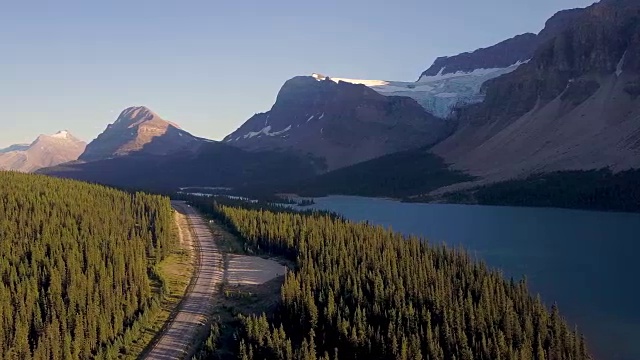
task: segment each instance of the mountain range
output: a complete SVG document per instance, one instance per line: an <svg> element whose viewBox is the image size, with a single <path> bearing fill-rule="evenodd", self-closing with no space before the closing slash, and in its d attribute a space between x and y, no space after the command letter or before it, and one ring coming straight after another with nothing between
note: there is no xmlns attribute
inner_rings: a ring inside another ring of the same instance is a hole
<svg viewBox="0 0 640 360"><path fill-rule="evenodd" d="M319 172L313 162L290 153L272 152L250 152L219 142L197 137L182 129L175 124L165 120L146 107L138 106L124 109L114 123L109 125L100 135L87 146L85 151L78 160L39 170L39 173L105 184L119 187L169 192L183 186L243 186L249 183L258 184L276 183L289 179L307 178Z"/></svg>
<svg viewBox="0 0 640 360"><path fill-rule="evenodd" d="M191 185L240 187L276 191L356 194L453 201L460 197L472 202L478 189L508 203L506 196L498 196L486 187L509 182L509 190L545 174L566 174L549 178L558 183L579 172L604 170L615 178L618 193L640 167L640 2L633 0L604 0L586 8L561 11L549 19L539 34L520 34L495 45L450 57L440 57L413 82L350 79L317 74L295 77L284 83L270 111L255 114L220 143L196 137L144 107L128 108L89 145L78 161L41 171L50 174L125 186L171 188ZM599 188L608 176L594 176Z"/></svg>
<svg viewBox="0 0 640 360"><path fill-rule="evenodd" d="M85 151L86 143L76 138L67 131L61 131L51 135L41 135L34 141L30 144L19 144L0 150L0 170L8 170L24 172L31 172L41 168L53 166L75 160Z"/></svg>

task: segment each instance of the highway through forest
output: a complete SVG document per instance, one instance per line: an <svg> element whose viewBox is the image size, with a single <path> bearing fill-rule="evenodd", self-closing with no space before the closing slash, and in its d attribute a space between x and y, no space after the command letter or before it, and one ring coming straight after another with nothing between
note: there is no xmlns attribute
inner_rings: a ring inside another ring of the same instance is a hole
<svg viewBox="0 0 640 360"><path fill-rule="evenodd" d="M210 228L203 219L194 209L183 202L173 201L172 205L174 209L187 217L190 229L180 229L192 240L186 244L191 247L196 259L194 278L177 310L177 312L162 334L152 346L143 359L165 360L184 359L191 356L195 349L197 340L207 333L206 325L212 310L213 298L219 290L223 278L224 266L223 259Z"/></svg>

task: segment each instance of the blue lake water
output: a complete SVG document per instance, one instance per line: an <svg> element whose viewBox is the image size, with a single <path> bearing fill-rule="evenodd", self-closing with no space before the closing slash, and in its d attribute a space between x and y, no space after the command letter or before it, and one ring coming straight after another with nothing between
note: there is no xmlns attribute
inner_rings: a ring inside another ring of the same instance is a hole
<svg viewBox="0 0 640 360"><path fill-rule="evenodd" d="M354 221L364 221L393 228L402 233L422 236L432 243L445 243L450 247L463 246L473 256L500 270L508 277L519 279L526 276L531 290L540 294L548 306L557 301L562 313L569 323L578 325L579 331L586 335L591 350L599 360L640 360L640 271L636 262L640 248L640 214L610 213L557 209L402 203L389 200L344 196L331 196L315 199L314 208L337 212Z"/></svg>

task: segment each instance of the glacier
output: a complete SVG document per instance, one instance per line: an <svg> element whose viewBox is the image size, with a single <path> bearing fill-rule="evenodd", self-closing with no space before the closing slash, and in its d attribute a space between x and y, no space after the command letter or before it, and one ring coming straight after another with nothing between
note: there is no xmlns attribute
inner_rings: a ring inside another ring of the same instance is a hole
<svg viewBox="0 0 640 360"><path fill-rule="evenodd" d="M527 61L517 63L505 68L477 69L470 72L460 72L443 74L444 68L436 76L423 76L416 82L411 82L376 80L369 80L327 77L316 73L311 75L318 80L331 80L337 83L341 81L356 84L362 84L385 96L403 96L413 98L430 113L441 118L448 118L456 106L473 103L482 102L485 97L481 93L481 86L486 81L511 72Z"/></svg>

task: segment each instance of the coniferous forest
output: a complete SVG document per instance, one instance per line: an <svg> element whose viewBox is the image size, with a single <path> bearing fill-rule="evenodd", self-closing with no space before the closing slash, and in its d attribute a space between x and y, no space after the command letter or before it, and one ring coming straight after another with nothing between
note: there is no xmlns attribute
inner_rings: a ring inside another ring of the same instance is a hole
<svg viewBox="0 0 640 360"><path fill-rule="evenodd" d="M0 315L0 353L4 359L81 359L99 357L103 349L116 343L153 304L154 299L151 287L153 266L167 254L173 245L171 236L172 210L167 198L139 193L131 194L95 185L34 175L0 172Z"/></svg>
<svg viewBox="0 0 640 360"><path fill-rule="evenodd" d="M243 326L239 335L239 359L335 359L526 360L582 360L591 358L581 334L566 324L555 305L549 308L528 292L526 281L508 281L482 263L472 261L463 251L429 244L421 239L408 238L383 228L348 222L338 217L320 213L297 213L289 211L238 207L209 202L199 205L244 238L248 245L265 253L284 256L296 262L296 268L288 273L281 291L281 303L274 316L242 317Z"/></svg>

